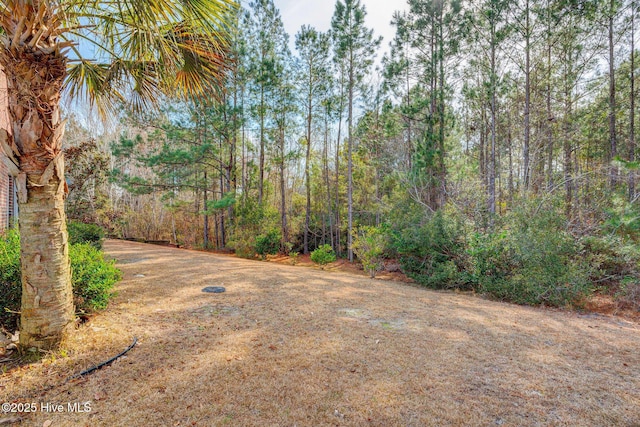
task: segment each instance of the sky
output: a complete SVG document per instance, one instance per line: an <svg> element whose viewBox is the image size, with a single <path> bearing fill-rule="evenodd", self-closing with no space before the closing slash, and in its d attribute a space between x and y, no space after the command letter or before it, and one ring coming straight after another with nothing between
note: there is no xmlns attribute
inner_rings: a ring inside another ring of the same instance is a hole
<svg viewBox="0 0 640 427"><path fill-rule="evenodd" d="M293 43L295 35L303 24L310 25L321 31L327 31L330 27L331 19L335 6L335 0L274 0L274 4L280 11L285 29L289 35L293 51ZM374 29L374 37L383 36L381 50L388 53L389 42L394 38L395 30L390 23L394 12L398 10L409 10L406 0L360 0L366 9L367 14L365 18L366 26ZM382 51L377 57L378 62L382 56Z"/></svg>

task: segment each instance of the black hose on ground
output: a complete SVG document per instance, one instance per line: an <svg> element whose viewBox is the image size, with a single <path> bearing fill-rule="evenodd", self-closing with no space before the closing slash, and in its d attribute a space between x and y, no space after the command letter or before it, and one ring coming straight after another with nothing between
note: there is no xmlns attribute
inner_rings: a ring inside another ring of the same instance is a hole
<svg viewBox="0 0 640 427"><path fill-rule="evenodd" d="M69 380L79 378L89 374L105 366L110 364L127 353L129 351L137 344L137 337L134 337L132 344L123 351L117 355L101 363L90 368L86 369L79 373L69 378Z"/></svg>

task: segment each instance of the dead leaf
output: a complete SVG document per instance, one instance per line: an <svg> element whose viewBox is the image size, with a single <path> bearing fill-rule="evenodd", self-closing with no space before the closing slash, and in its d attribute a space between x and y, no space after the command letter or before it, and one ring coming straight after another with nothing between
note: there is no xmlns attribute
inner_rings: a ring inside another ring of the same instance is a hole
<svg viewBox="0 0 640 427"><path fill-rule="evenodd" d="M51 420L47 420L43 423L42 427L50 427L52 425L52 421Z"/></svg>

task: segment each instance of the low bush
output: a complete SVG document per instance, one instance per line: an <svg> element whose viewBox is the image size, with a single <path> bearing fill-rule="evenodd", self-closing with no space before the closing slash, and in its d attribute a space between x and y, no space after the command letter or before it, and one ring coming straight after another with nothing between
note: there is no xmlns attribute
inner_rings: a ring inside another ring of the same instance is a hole
<svg viewBox="0 0 640 427"><path fill-rule="evenodd" d="M375 227L362 227L353 235L352 249L355 254L362 264L365 271L369 273L370 277L374 278L377 272L381 270L384 266L384 254L386 249L388 238L384 229Z"/></svg>
<svg viewBox="0 0 640 427"><path fill-rule="evenodd" d="M269 242L273 237L270 233L274 230L278 230L278 211L268 206L256 203L255 199L251 197L242 198L235 204L234 223L230 230L228 247L234 250L236 255L243 258L253 259L257 253L262 252L264 257L269 251ZM262 236L261 247L259 252L257 239ZM278 245L275 250L279 250L280 240L278 238Z"/></svg>
<svg viewBox="0 0 640 427"><path fill-rule="evenodd" d="M472 224L463 220L457 210L446 207L433 213L411 204L397 214L392 236L392 245L400 261L403 272L420 284L431 288L472 290L492 298L521 304L562 306L581 303L593 290L591 263L599 265L602 271L619 271L622 264L629 266L630 256L625 250L615 256L605 256L601 252L612 251L610 246L600 250L600 264L593 262L593 249L588 249L567 231L566 220L560 211L552 208L541 210L537 202L522 204L495 220L489 232L481 226L476 227L477 231L469 234L464 230ZM633 287L629 285L627 294L633 294Z"/></svg>
<svg viewBox="0 0 640 427"><path fill-rule="evenodd" d="M586 260L591 267L590 273L590 277L593 282L605 285L612 283L619 282L626 277L637 275L640 263L640 247L633 242L616 235L606 234L602 236L595 235L583 237L580 242Z"/></svg>
<svg viewBox="0 0 640 427"><path fill-rule="evenodd" d="M91 244L87 243L70 244L69 253L71 262L73 291L76 310L85 313L106 308L109 299L114 295L112 288L121 279L121 273L115 266L113 261L104 260L103 254ZM17 230L10 230L0 235L0 303L4 309L0 313L0 323L9 330L15 329L21 302L20 240Z"/></svg>
<svg viewBox="0 0 640 427"><path fill-rule="evenodd" d="M627 308L640 310L640 248L636 242L628 237L608 233L605 227L601 235L586 236L580 240L585 260L590 267L590 281L596 285L599 292L612 296L621 308Z"/></svg>
<svg viewBox="0 0 640 427"><path fill-rule="evenodd" d="M255 244L255 250L258 255L260 255L263 260L265 259L267 255L273 255L277 254L280 247L281 241L281 236L279 230L271 230L265 234L260 235L256 237Z"/></svg>
<svg viewBox="0 0 640 427"><path fill-rule="evenodd" d="M70 245L70 255L72 271L72 278L73 288L76 306L76 310L88 312L105 309L110 299L115 294L112 290L113 286L121 279L121 273L115 266L115 261L106 261L102 253L90 244L85 243Z"/></svg>
<svg viewBox="0 0 640 427"><path fill-rule="evenodd" d="M605 210L605 220L601 228L603 235L610 236L618 236L624 240L636 243L640 243L640 205L637 203L631 203L619 194L613 196L612 204L609 208Z"/></svg>
<svg viewBox="0 0 640 427"><path fill-rule="evenodd" d="M67 223L67 228L69 236L69 241L71 244L86 243L90 244L97 249L102 249L102 242L104 238L104 230L99 226L95 224L88 224L75 221L71 221Z"/></svg>
<svg viewBox="0 0 640 427"><path fill-rule="evenodd" d="M335 253L331 245L325 244L320 246L311 253L310 257L313 262L320 265L323 269L325 265L335 261L336 257Z"/></svg>
<svg viewBox="0 0 640 427"><path fill-rule="evenodd" d="M637 277L627 277L623 279L614 294L614 296L619 306L633 310L640 311L640 279Z"/></svg>
<svg viewBox="0 0 640 427"><path fill-rule="evenodd" d="M251 259L255 259L256 250L255 249L255 237L251 236L237 236L228 241L227 244L228 247L233 250L236 255L241 258Z"/></svg>
<svg viewBox="0 0 640 427"><path fill-rule="evenodd" d="M552 211L538 212L516 211L508 214L500 230L484 234L477 234L471 239L468 251L472 262L472 281L476 290L491 297L520 304L561 306L577 304L592 291L592 287L589 278L589 267L581 256L577 242L565 229L564 217Z"/></svg>
<svg viewBox="0 0 640 427"><path fill-rule="evenodd" d="M15 330L17 315L7 310L16 311L20 310L21 288L20 253L19 236L18 230L12 229L0 234L0 310L0 324L10 330Z"/></svg>
<svg viewBox="0 0 640 427"><path fill-rule="evenodd" d="M461 221L453 215L448 215L440 211L433 214L424 212L414 213L402 227L394 231L393 240L393 245L398 255L403 272L420 284L435 289L464 289L468 288L466 269L465 239Z"/></svg>

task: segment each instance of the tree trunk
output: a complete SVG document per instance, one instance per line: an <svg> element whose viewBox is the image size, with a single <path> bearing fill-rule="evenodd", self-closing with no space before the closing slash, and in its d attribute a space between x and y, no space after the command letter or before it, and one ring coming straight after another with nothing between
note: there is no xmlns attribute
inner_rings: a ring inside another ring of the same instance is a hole
<svg viewBox="0 0 640 427"><path fill-rule="evenodd" d="M6 39L14 41L0 53L0 62L7 76L9 114L13 137L3 131L2 135L13 153L14 164L17 175L18 199L20 211L19 224L21 239L22 296L20 328L20 345L24 348L52 349L57 347L74 326L74 312L64 200L66 189L62 148L64 124L60 122L60 101L62 84L66 75L66 58L58 52L46 53L29 48L10 33Z"/></svg>
<svg viewBox="0 0 640 427"><path fill-rule="evenodd" d="M486 108L483 100L481 103L481 119L479 129L480 134L479 137L479 166L480 178L482 183L483 189L487 190L488 186L487 178L486 143L486 134L487 136L486 127Z"/></svg>
<svg viewBox="0 0 640 427"><path fill-rule="evenodd" d="M617 179L617 169L613 163L617 153L616 128L616 101L614 57L614 4L614 0L610 0L609 20L608 30L609 52L609 128L610 150L610 159L611 165L610 184L611 188L615 187Z"/></svg>
<svg viewBox="0 0 640 427"><path fill-rule="evenodd" d="M629 138L628 161L632 163L635 159L635 68L634 70L635 64L635 43L634 39L635 35L635 1L631 1L631 35L630 58L630 92L629 96L630 100L629 119ZM630 170L628 178L628 196L630 202L635 198L635 179L634 170Z"/></svg>
<svg viewBox="0 0 640 427"><path fill-rule="evenodd" d="M283 105L283 109L279 133L280 145L280 160L279 164L280 174L281 209L281 220L282 242L282 249L286 250L285 243L289 242L286 206L286 190L284 172L285 174L285 153L286 149L285 144L285 131L286 111ZM288 101L283 99L283 104Z"/></svg>
<svg viewBox="0 0 640 427"><path fill-rule="evenodd" d="M336 218L335 225L336 231L335 250L337 255L341 256L341 233L340 226L341 228L340 207L340 188L339 181L340 167L339 169L340 161L340 149L343 113L344 107L344 73L341 68L340 83L340 92L339 115L337 135L335 159L335 205L336 213L335 211Z"/></svg>
<svg viewBox="0 0 640 427"><path fill-rule="evenodd" d="M28 201L19 203L20 212L19 223L21 239L22 291L20 330L20 343L23 348L35 347L43 349L48 349L57 347L66 334L71 331L74 325L74 311L71 281L71 271L68 252L68 239L64 206L64 191L59 191L61 181L57 177L42 187L29 187L28 192ZM27 174L27 181L39 179L41 175Z"/></svg>
<svg viewBox="0 0 640 427"><path fill-rule="evenodd" d="M530 91L530 76L531 72L530 65L530 23L529 0L526 0L525 13L526 13L525 22L525 94L524 117L524 142L523 147L524 187L525 191L528 191L530 178Z"/></svg>
<svg viewBox="0 0 640 427"><path fill-rule="evenodd" d="M491 22L491 68L490 72L491 92L491 136L490 145L489 168L488 208L491 216L490 225L493 226L493 216L496 212L496 190L495 186L496 172L496 90L496 46L495 23Z"/></svg>
<svg viewBox="0 0 640 427"><path fill-rule="evenodd" d="M428 135L427 146L423 148L425 151L436 150L436 146L440 145L435 136L436 117L438 108L437 102L438 96L437 92L438 86L437 65L436 32L435 24L432 22L430 29L430 61L429 65L430 69L429 73L430 89L430 103L429 116L427 122ZM439 174L436 163L438 159L434 159L433 163L429 164L425 164L425 173L428 178L428 198L427 203L430 209L434 211L438 209L437 201L438 197L437 178ZM435 18L431 17L432 21Z"/></svg>
<svg viewBox="0 0 640 427"><path fill-rule="evenodd" d="M310 220L311 210L311 194L310 171L311 149L311 138L312 116L313 103L312 102L312 84L313 86L312 77L313 77L312 70L312 64L309 64L309 84L307 98L307 118L306 122L307 127L306 132L307 145L306 150L305 175L306 199L305 226L303 244L303 253L308 255L309 251Z"/></svg>
<svg viewBox="0 0 640 427"><path fill-rule="evenodd" d="M572 112L572 97L568 81L567 82L568 76L565 74L565 87L564 91L565 103L565 114L563 126L564 132L564 140L563 144L564 150L564 174L565 196L565 214L568 220L572 219L573 207L572 156L571 128Z"/></svg>
<svg viewBox="0 0 640 427"><path fill-rule="evenodd" d="M446 177L447 173L444 159L446 150L445 145L445 91L444 58L444 46L443 23L443 14L444 2L439 2L439 8L438 21L439 31L438 35L439 39L438 44L439 79L440 81L438 98L439 128L439 141L438 152L439 162L438 166L439 170L439 181L438 202L437 204L438 208L444 206L446 199Z"/></svg>
<svg viewBox="0 0 640 427"><path fill-rule="evenodd" d="M410 76L410 68L409 55L406 53L407 51L405 47L405 60L407 61L405 78L406 90L406 110L407 134L407 170L411 170L413 166L413 159L414 151L412 137L412 123L413 115L409 113L411 109Z"/></svg>
<svg viewBox="0 0 640 427"><path fill-rule="evenodd" d="M329 147L329 123L328 125L329 113L327 106L327 111L325 115L325 123L324 132L325 130L324 140L323 165L327 199L327 213L329 224L329 229L331 246L335 249L331 205L332 200L331 193L331 189L329 177L329 163L328 159Z"/></svg>
<svg viewBox="0 0 640 427"><path fill-rule="evenodd" d="M203 246L205 249L209 248L209 218L207 205L208 203L208 189L207 187L208 183L208 179L206 169L204 172L203 199L204 209L204 216L203 239Z"/></svg>
<svg viewBox="0 0 640 427"><path fill-rule="evenodd" d="M508 116L507 131L507 137L508 159L509 164L508 179L508 198L509 202L513 202L513 196L515 191L514 184L513 161L512 133L511 124L511 115L509 112Z"/></svg>
<svg viewBox="0 0 640 427"><path fill-rule="evenodd" d="M233 110L232 121L232 133L231 146L229 156L229 172L230 186L229 190L233 191L234 197L237 192L237 156L238 134L238 110L237 106L238 102L237 97L237 74L234 74ZM231 221L232 219L233 210L231 206L229 209L229 217Z"/></svg>
<svg viewBox="0 0 640 427"><path fill-rule="evenodd" d="M260 137L259 160L259 184L258 204L262 205L263 200L264 184L264 174L265 152L264 154L265 147L264 134L265 126L265 122L264 87L261 86L260 116Z"/></svg>
<svg viewBox="0 0 640 427"><path fill-rule="evenodd" d="M246 121L241 119L241 180L242 194L243 200L246 199L248 191L247 167L246 148L246 134L245 129ZM244 84L241 87L241 111L245 112L245 105Z"/></svg>
<svg viewBox="0 0 640 427"><path fill-rule="evenodd" d="M225 210L220 210L219 216L220 218L220 238L216 245L218 249L226 247L226 231L225 214ZM221 200L224 196L225 192L225 184L226 186L226 192L229 192L230 185L229 180L228 169L224 169L224 172L220 174L219 180L220 192L219 190ZM215 189L212 188L212 194L214 193Z"/></svg>
<svg viewBox="0 0 640 427"><path fill-rule="evenodd" d="M348 199L348 253L348 260L352 263L354 259L352 247L353 207L353 160L352 158L353 142L352 138L353 134L353 104L355 77L354 74L354 63L353 52L351 52L349 67L348 105L348 169L347 173L348 183L347 193Z"/></svg>
<svg viewBox="0 0 640 427"><path fill-rule="evenodd" d="M551 53L552 49L551 30L550 16L547 16L547 71L546 94L546 109L547 115L546 126L547 148L547 188L550 192L554 186L553 167L554 148L553 145L553 134L552 123L554 119L551 107L551 80L552 74ZM550 14L551 9L550 6L549 1L547 1L547 14Z"/></svg>

